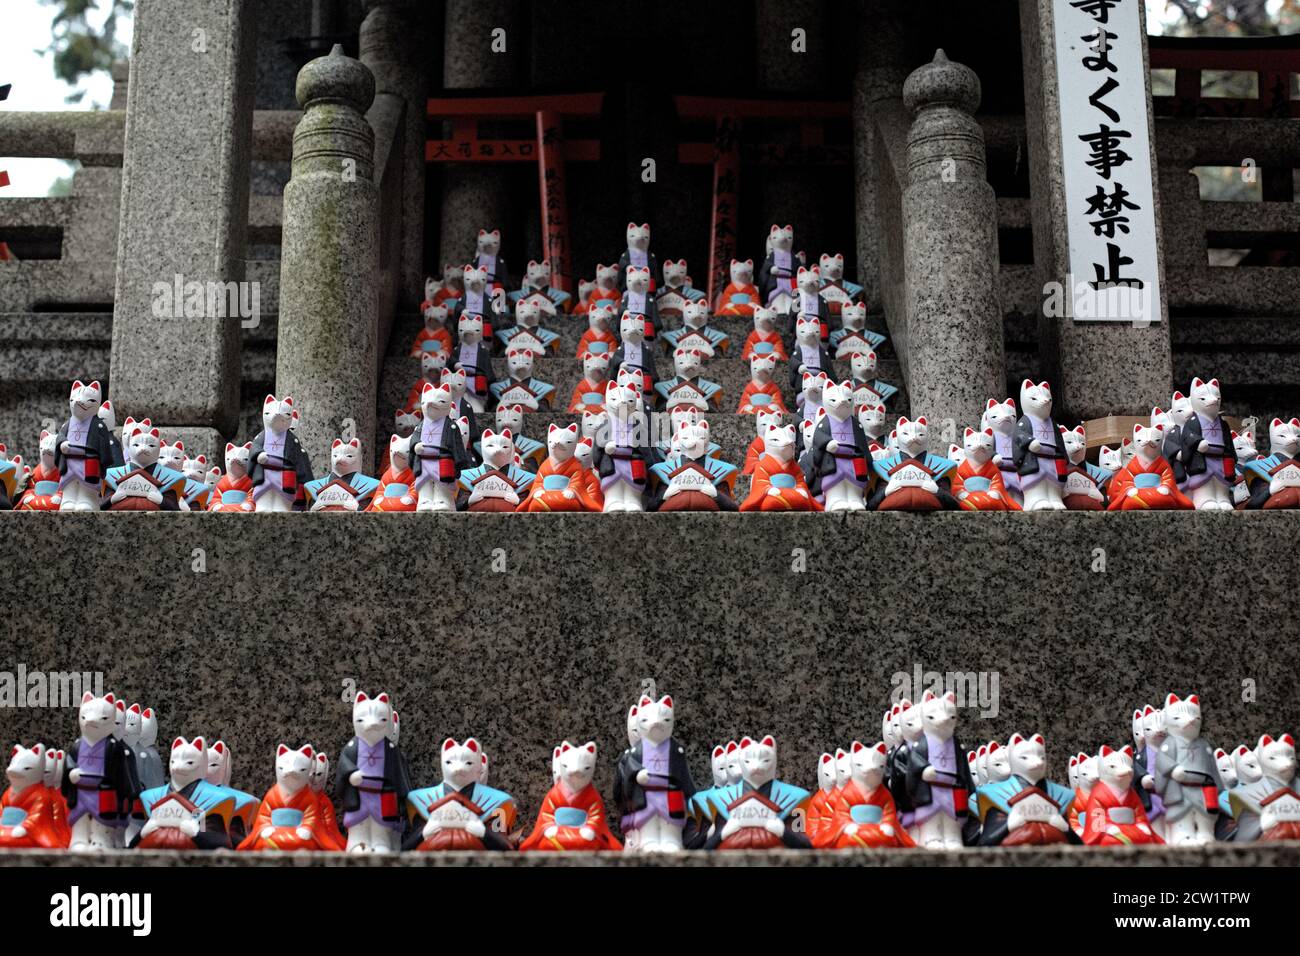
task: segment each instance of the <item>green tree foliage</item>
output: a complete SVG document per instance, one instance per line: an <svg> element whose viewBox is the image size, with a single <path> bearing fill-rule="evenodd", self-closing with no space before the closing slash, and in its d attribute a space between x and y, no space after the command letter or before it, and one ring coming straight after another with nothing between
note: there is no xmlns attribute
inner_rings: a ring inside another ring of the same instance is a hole
<svg viewBox="0 0 1300 956"><path fill-rule="evenodd" d="M127 56L126 47L116 37L119 17L132 11L134 5L133 0L41 0L42 4L53 8L54 14L51 26L51 44L40 54L51 56L55 75L70 85L75 85L84 77L100 71L108 71L112 63ZM67 97L67 102L76 103L84 97L84 91L77 91ZM97 27L91 23L91 13L97 21L104 13L102 25Z"/></svg>

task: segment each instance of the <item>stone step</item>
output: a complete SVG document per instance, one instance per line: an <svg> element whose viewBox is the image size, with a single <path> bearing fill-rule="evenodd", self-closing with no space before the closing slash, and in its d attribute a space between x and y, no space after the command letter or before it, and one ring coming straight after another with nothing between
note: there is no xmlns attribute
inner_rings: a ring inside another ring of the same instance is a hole
<svg viewBox="0 0 1300 956"><path fill-rule="evenodd" d="M649 680L675 700L676 727L697 781L708 780L708 751L716 742L770 732L780 741L782 778L812 788L817 754L858 739L875 741L891 693L913 696L914 674L948 675L962 699L956 738L965 746L1031 729L1046 736L1052 775L1063 779L1068 754L1127 739L1132 708L1192 689L1205 701L1205 738L1227 748L1271 730L1300 727L1300 696L1282 692L1243 702L1239 672L1222 668L1225 633L1261 688L1292 686L1300 651L1270 628L1241 627L1241 608L1285 606L1295 584L1286 574L1234 574L1231 601L1188 570L1189 556L1207 557L1223 568L1268 568L1300 536L1300 512L1245 513L734 515L92 515L79 522L36 514L0 513L0 553L34 558L8 562L0 579L0 604L12 622L5 653L32 672L101 671L104 688L157 709L161 741L202 733L221 737L233 748L237 787L260 795L274 782L273 753L279 741L310 742L332 755L354 734L339 687L389 691L405 726L401 744L415 781L427 786L438 778L437 744L475 734L492 758L493 784L513 794L529 819L550 786L550 748L563 739L598 742L597 785L608 799L616 757L626 745L624 714ZM0 741L68 741L75 735L75 713L66 707L0 708ZM50 598L83 587L87 568L113 588L113 600L95 602L96 627L86 627L84 603ZM990 600L990 569L1000 561L1033 570L999 600ZM171 628L155 629L143 654L138 623L141 607L169 608ZM1198 624L1162 641L1131 638L1169 627L1168 607ZM1124 680L1080 679L1080 654L1090 654ZM1063 653L1061 624L1087 621L1088 643ZM187 569L194 548L208 557L201 582ZM1108 574L1087 573L1098 552L1107 555ZM185 573L166 573L167 556L184 566ZM307 576L342 563L347 572Z"/></svg>

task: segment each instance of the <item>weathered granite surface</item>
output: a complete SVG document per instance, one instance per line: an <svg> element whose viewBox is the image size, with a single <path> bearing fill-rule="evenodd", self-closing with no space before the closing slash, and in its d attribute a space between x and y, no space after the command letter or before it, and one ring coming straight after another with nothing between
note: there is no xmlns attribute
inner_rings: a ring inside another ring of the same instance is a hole
<svg viewBox="0 0 1300 956"><path fill-rule="evenodd" d="M949 61L941 49L931 62L911 73L903 87L904 104L915 116L908 137L908 183L903 190L901 204L904 232L907 389L913 410L935 425L963 425L1005 382L1002 309L998 297L998 262L995 196L987 180L982 133L972 114L981 100L980 79L968 67ZM934 432L931 447L947 449Z"/></svg>
<svg viewBox="0 0 1300 956"><path fill-rule="evenodd" d="M162 742L181 734L224 738L234 749L236 786L260 794L272 783L274 746L310 742L334 755L352 734L347 690L389 691L402 718L402 744L418 782L437 780L436 748L446 736L477 735L492 758L494 784L513 793L527 817L550 785L550 749L561 740L596 740L601 750L597 783L608 796L628 705L651 679L677 702L677 728L699 780L707 780L709 747L743 734L774 732L781 745L782 777L812 787L816 754L857 738L874 742L889 695L917 670L973 674L985 706L961 709L958 737L965 746L1019 731L1044 733L1054 774L1062 778L1069 753L1127 740L1131 710L1173 691L1202 696L1207 739L1226 747L1300 727L1296 630L1286 612L1298 583L1288 555L1300 531L1300 513L1187 514L695 515L60 515L2 513L0 553L13 556L0 579L0 604L13 624L5 641L7 671L103 671L104 688L158 708ZM72 742L75 710L0 708L0 741Z"/></svg>
<svg viewBox="0 0 1300 956"><path fill-rule="evenodd" d="M1020 847L938 852L893 849L808 852L786 850L646 855L611 852L525 853L460 852L387 855L292 852L273 853L122 851L92 857L45 851L11 851L0 855L0 866L83 866L91 862L99 866L213 866L220 867L283 866L381 867L438 868L466 866L527 867L679 867L786 866L809 867L1015 867L1070 866L1109 867L1300 866L1300 845L1275 844L1271 846L1220 844L1205 848L1167 847L1090 848L1076 847Z"/></svg>
<svg viewBox="0 0 1300 956"><path fill-rule="evenodd" d="M276 395L291 394L303 416L296 432L320 475L328 468L330 443L337 435L373 435L378 343L379 194L374 182L374 133L364 114L375 98L375 80L366 65L347 57L337 44L329 55L311 60L298 74L297 97L305 112L294 134L293 177L285 188L280 305L277 346Z"/></svg>
<svg viewBox="0 0 1300 956"><path fill-rule="evenodd" d="M129 84L113 337L113 401L125 414L148 415L165 425L197 425L231 431L238 415L240 319L212 314L182 319L158 316L154 288L180 274L185 282L243 282L248 205L257 5L247 0L197 0L181 5L159 0L141 0L136 9Z"/></svg>

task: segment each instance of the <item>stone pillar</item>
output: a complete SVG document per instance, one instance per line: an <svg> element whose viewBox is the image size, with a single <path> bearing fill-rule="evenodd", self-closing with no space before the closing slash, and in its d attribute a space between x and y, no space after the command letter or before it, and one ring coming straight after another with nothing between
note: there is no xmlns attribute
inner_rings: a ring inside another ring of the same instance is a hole
<svg viewBox="0 0 1300 956"><path fill-rule="evenodd" d="M420 40L424 32L417 7L408 0L366 0L366 17L360 29L360 59L375 76L377 93L390 93L399 96L404 103L402 158L403 173L399 309L415 312L424 296L424 268L423 264L426 116L429 81Z"/></svg>
<svg viewBox="0 0 1300 956"><path fill-rule="evenodd" d="M755 0L755 57L756 85L759 91L816 98L824 88L829 50L826 13L822 0ZM770 224L793 224L795 232L795 249L805 251L809 266L817 264L820 253L838 251L824 247L821 216L822 189L815 169L791 167L772 167L761 171L762 236L766 236ZM797 52L791 47L795 40L791 32L797 29L804 30L804 52ZM790 129L787 145L799 144L799 130ZM748 186L742 186L740 201L743 205L752 193ZM753 252L756 263L762 260L762 246ZM741 253L748 256L742 244Z"/></svg>
<svg viewBox="0 0 1300 956"><path fill-rule="evenodd" d="M878 313L883 307L878 240L883 224L876 205L879 159L876 155L875 113L880 103L901 100L903 83L906 77L903 8L901 0L858 0L857 62L854 76L852 103L856 223L857 280L864 288L863 299L871 313Z"/></svg>
<svg viewBox="0 0 1300 956"><path fill-rule="evenodd" d="M518 0L446 0L443 87L450 89L503 90L518 86L525 74L525 39L523 4ZM441 215L439 277L443 263L465 263L473 251L478 228L503 228L503 253L516 271L523 265L513 250L522 250L519 237L509 236L503 226L512 203L504 184L504 169L490 164L443 165L443 190ZM492 31L498 27L506 30L506 53L492 53Z"/></svg>
<svg viewBox="0 0 1300 956"><path fill-rule="evenodd" d="M1039 314L1039 344L1059 407L1067 410L1071 419L1090 419L1113 414L1144 415L1155 401L1168 395L1173 374L1166 305L1159 303L1161 320L1139 328L1128 322L1076 322L1070 315ZM1035 270L1045 290L1048 283L1060 283L1071 295L1068 279L1070 268L1055 41L1054 0L1020 0L1020 14ZM1143 73L1150 116L1150 77L1147 63L1144 7L1139 3L1143 49ZM1157 261L1162 260L1160 189L1153 190L1157 227ZM1157 167L1154 155L1151 164L1154 176ZM1149 137L1154 150L1154 129Z"/></svg>
<svg viewBox="0 0 1300 956"><path fill-rule="evenodd" d="M1158 174L1162 215L1161 230L1166 268L1205 269L1208 263L1208 247L1201 202L1199 180L1192 170L1194 150L1190 143L1175 139L1159 145Z"/></svg>
<svg viewBox="0 0 1300 956"><path fill-rule="evenodd" d="M932 62L911 73L903 88L904 105L916 115L908 139L909 181L902 198L908 342L908 393L913 413L928 417L935 447L957 438L950 430L977 423L985 399L1003 394L1006 384L1001 307L997 290L998 264L995 194L986 179L986 162L982 130L972 115L982 96L979 79L971 69L949 61L940 49Z"/></svg>
<svg viewBox="0 0 1300 956"><path fill-rule="evenodd" d="M374 134L364 114L375 98L375 79L363 64L344 55L338 44L329 55L311 60L298 74L296 96L305 112L295 131L291 179L285 188L276 383L277 395L291 394L302 416L297 432L319 475L328 468L328 447L334 437L351 433L361 437L367 461L373 461L377 383L378 192L373 181Z"/></svg>
<svg viewBox="0 0 1300 956"><path fill-rule="evenodd" d="M241 323L256 320L229 314L229 296L217 296L218 284L243 283L246 238L257 3L252 0L194 0L180 5L168 0L139 0L136 9L128 91L111 367L111 395L120 415L147 416L201 450L214 454L221 433L234 434L239 408ZM178 280L215 293L175 302L160 294L174 289Z"/></svg>

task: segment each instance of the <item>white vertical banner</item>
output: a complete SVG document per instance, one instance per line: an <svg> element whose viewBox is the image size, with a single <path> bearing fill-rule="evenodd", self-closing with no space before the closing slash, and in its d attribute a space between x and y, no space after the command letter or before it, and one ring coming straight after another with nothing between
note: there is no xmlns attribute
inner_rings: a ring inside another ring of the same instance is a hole
<svg viewBox="0 0 1300 956"><path fill-rule="evenodd" d="M1066 300L1075 321L1126 321L1141 325L1161 321L1160 274L1157 250L1149 108L1143 56L1144 26L1140 0L1054 0L1053 9L1070 274Z"/></svg>

